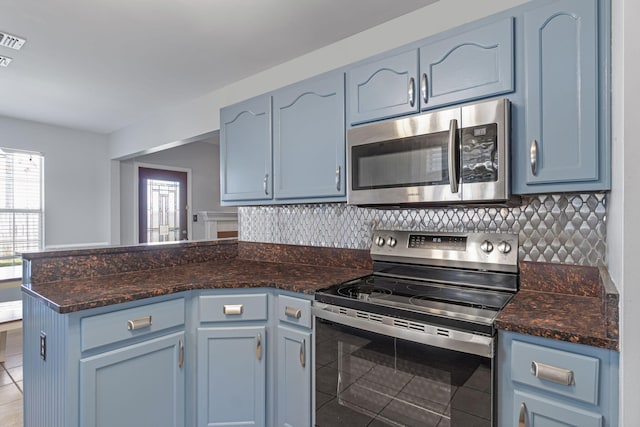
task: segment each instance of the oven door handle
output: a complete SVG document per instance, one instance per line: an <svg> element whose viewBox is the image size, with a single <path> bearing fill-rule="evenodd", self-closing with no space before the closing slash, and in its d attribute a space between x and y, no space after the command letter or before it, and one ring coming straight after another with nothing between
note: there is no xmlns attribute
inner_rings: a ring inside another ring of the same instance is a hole
<svg viewBox="0 0 640 427"><path fill-rule="evenodd" d="M469 332L448 329L412 321L415 325L424 326L425 331L415 330L401 324L408 322L386 316L376 315L376 321L367 320L365 312L357 312L361 317L356 317L356 311L351 309L338 307L316 301L313 302L312 313L315 317L336 323L384 335L441 348L467 353L489 358L494 358L494 338Z"/></svg>

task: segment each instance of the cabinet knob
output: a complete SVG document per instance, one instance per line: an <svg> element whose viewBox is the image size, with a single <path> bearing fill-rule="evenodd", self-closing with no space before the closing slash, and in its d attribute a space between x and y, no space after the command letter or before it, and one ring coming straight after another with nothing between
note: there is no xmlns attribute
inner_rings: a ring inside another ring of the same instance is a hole
<svg viewBox="0 0 640 427"><path fill-rule="evenodd" d="M533 139L530 144L530 162L531 172L534 177L537 173L538 165L538 144L536 139Z"/></svg>
<svg viewBox="0 0 640 427"><path fill-rule="evenodd" d="M409 103L412 108L415 104L415 80L412 76L409 81L408 87L408 91Z"/></svg>
<svg viewBox="0 0 640 427"><path fill-rule="evenodd" d="M531 374L538 378L559 384L569 386L574 383L574 371L566 369L533 361L531 364Z"/></svg>
<svg viewBox="0 0 640 427"><path fill-rule="evenodd" d="M150 316L145 316L136 319L132 319L127 321L127 329L131 331L141 329L152 326L152 317Z"/></svg>
<svg viewBox="0 0 640 427"><path fill-rule="evenodd" d="M259 332L257 335L256 354L257 360L261 360L262 352L261 335Z"/></svg>
<svg viewBox="0 0 640 427"><path fill-rule="evenodd" d="M223 314L228 315L241 315L243 312L243 305L241 304L237 304L233 305L229 304L225 304L223 307Z"/></svg>
<svg viewBox="0 0 640 427"><path fill-rule="evenodd" d="M297 319L300 319L302 314L302 310L301 309L289 306L285 306L285 314L288 318L289 317Z"/></svg>
<svg viewBox="0 0 640 427"><path fill-rule="evenodd" d="M427 74L423 73L421 80L421 93L422 101L425 105L427 102L427 97L428 93L427 86L428 81L427 80Z"/></svg>
<svg viewBox="0 0 640 427"><path fill-rule="evenodd" d="M519 416L518 427L527 427L526 424L527 424L526 419L526 406L524 402L521 403L521 404Z"/></svg>

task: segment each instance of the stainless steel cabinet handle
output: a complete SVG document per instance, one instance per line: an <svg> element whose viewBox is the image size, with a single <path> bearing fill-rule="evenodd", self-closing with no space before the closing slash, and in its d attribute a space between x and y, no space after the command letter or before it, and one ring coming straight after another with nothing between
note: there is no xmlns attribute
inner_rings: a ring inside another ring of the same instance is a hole
<svg viewBox="0 0 640 427"><path fill-rule="evenodd" d="M573 371L533 361L531 364L531 374L538 378L559 384L569 386L574 383L574 373Z"/></svg>
<svg viewBox="0 0 640 427"><path fill-rule="evenodd" d="M261 334L259 333L258 332L257 337L256 356L258 360L261 360L262 352L261 338Z"/></svg>
<svg viewBox="0 0 640 427"><path fill-rule="evenodd" d="M448 147L449 151L448 160L450 189L452 193L458 193L458 163L459 165L458 154L459 150L458 150L456 145L457 137L457 119L451 119L450 123Z"/></svg>
<svg viewBox="0 0 640 427"><path fill-rule="evenodd" d="M409 103L412 108L415 104L415 80L412 76L409 81L408 89Z"/></svg>
<svg viewBox="0 0 640 427"><path fill-rule="evenodd" d="M426 104L427 102L427 77L426 73L423 73L421 80L421 92L422 102Z"/></svg>
<svg viewBox="0 0 640 427"><path fill-rule="evenodd" d="M526 427L526 406L524 402L521 403L521 404L519 416L518 427Z"/></svg>
<svg viewBox="0 0 640 427"><path fill-rule="evenodd" d="M300 346L300 363L302 368L304 368L306 364L306 358L305 354L306 340L303 339Z"/></svg>
<svg viewBox="0 0 640 427"><path fill-rule="evenodd" d="M265 174L263 181L263 187L265 195L268 195L268 181L269 173Z"/></svg>
<svg viewBox="0 0 640 427"><path fill-rule="evenodd" d="M152 316L145 316L135 319L127 320L127 329L132 331L141 329L152 326Z"/></svg>
<svg viewBox="0 0 640 427"><path fill-rule="evenodd" d="M288 317L294 318L298 319L301 318L302 311L301 309L289 306L285 306L285 315Z"/></svg>
<svg viewBox="0 0 640 427"><path fill-rule="evenodd" d="M336 187L337 191L340 191L341 183L341 179L340 181L341 175L341 167L339 164L336 168L336 174L335 179Z"/></svg>
<svg viewBox="0 0 640 427"><path fill-rule="evenodd" d="M530 144L530 162L531 172L534 176L537 174L538 160L538 145L537 140L533 139Z"/></svg>
<svg viewBox="0 0 640 427"><path fill-rule="evenodd" d="M179 368L182 368L184 364L184 343L182 339L179 342L180 347L179 360Z"/></svg>
<svg viewBox="0 0 640 427"><path fill-rule="evenodd" d="M230 305L226 305L226 303L223 307L223 314L228 315L241 315L243 312L243 306L242 304Z"/></svg>

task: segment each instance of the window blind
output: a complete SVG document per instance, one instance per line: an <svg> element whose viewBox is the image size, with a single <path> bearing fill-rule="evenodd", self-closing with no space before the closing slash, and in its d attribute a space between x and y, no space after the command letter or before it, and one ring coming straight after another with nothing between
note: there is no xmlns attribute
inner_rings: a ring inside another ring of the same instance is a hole
<svg viewBox="0 0 640 427"><path fill-rule="evenodd" d="M43 156L38 153L12 151L8 149L0 149L0 267L16 265L21 264L21 253L42 250L43 244Z"/></svg>

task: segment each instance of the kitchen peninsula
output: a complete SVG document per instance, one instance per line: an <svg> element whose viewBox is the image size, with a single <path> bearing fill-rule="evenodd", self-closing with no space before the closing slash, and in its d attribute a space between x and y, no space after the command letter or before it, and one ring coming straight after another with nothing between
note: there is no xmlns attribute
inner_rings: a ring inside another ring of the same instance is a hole
<svg viewBox="0 0 640 427"><path fill-rule="evenodd" d="M25 254L24 300L25 426L64 427L98 425L98 421L110 423L149 421L149 408L154 408L155 425L182 426L200 425L207 389L201 370L208 369L209 376L223 382L224 374L213 372L211 366L201 361L204 332L248 332L247 337L235 336L236 341L257 347L259 356L246 359L257 364L244 383L263 390L243 391L251 407L240 405L237 409L261 416L256 425L272 425L285 414L275 396L283 393L278 384L284 371L278 365L278 326L285 321L310 338L313 333L309 308L315 290L366 275L372 271L368 251L231 241L164 244ZM601 386L617 383L617 293L610 286L604 269L539 263L521 263L521 290L497 321L498 329L521 336L553 337L553 341L605 352L610 364L601 366ZM310 384L303 385L298 396L312 402ZM288 318L279 310L294 306L300 316ZM311 406L297 408L307 413L310 421ZM614 406L615 395L604 400ZM240 354L229 356L247 362Z"/></svg>

